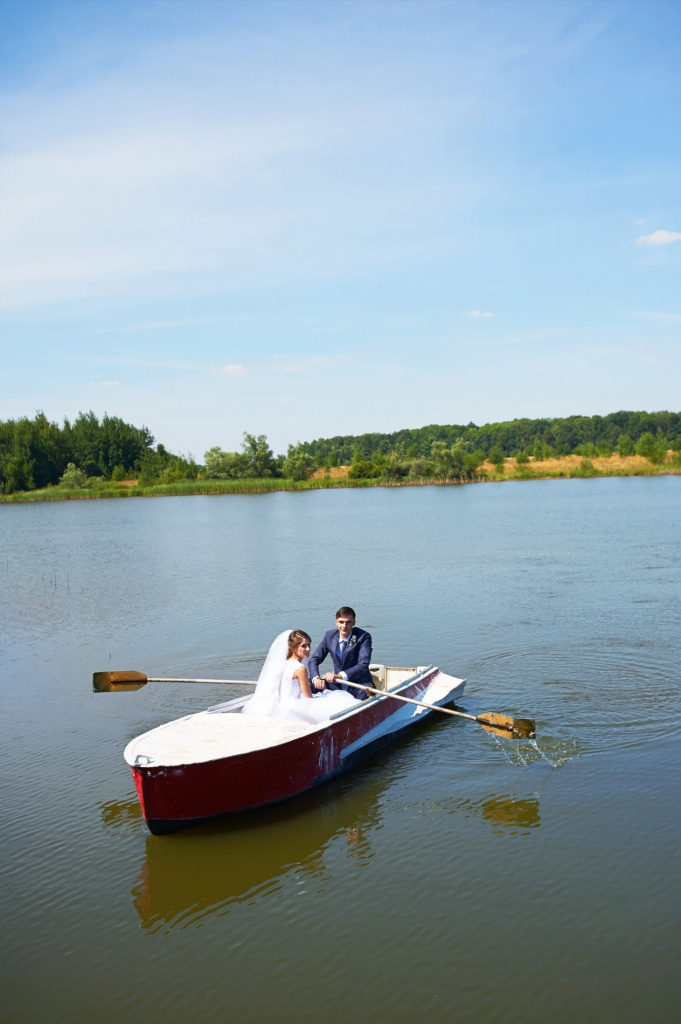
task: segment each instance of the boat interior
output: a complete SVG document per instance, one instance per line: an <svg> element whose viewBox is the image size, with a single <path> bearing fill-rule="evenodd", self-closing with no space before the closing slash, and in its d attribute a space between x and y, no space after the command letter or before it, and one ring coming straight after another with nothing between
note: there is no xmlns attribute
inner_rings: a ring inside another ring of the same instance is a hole
<svg viewBox="0 0 681 1024"><path fill-rule="evenodd" d="M374 688L381 690L390 690L411 678L418 673L424 670L428 666L420 666L417 668L391 667L379 664L370 664L370 670Z"/></svg>
<svg viewBox="0 0 681 1024"><path fill-rule="evenodd" d="M372 680L372 685L379 690L389 690L394 689L410 679L415 675L425 670L428 666L410 667L391 667L380 664L371 664L370 669ZM242 696L213 706L208 709L212 713L218 712L223 713L240 714L245 698Z"/></svg>

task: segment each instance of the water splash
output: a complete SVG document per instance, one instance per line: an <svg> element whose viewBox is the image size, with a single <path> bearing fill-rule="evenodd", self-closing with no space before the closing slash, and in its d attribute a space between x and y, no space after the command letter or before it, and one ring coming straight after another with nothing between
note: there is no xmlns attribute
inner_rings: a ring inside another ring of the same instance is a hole
<svg viewBox="0 0 681 1024"><path fill-rule="evenodd" d="M538 762L545 762L551 769L560 769L583 753L576 738L567 739L542 736L541 738L530 739L523 741L515 741L494 737L495 744L509 764L515 767L527 767Z"/></svg>

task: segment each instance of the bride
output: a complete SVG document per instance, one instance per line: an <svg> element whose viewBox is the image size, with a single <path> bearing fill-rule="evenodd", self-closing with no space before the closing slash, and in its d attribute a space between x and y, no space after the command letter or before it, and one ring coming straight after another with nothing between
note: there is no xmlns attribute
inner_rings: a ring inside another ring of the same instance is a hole
<svg viewBox="0 0 681 1024"><path fill-rule="evenodd" d="M332 715L362 703L344 690L325 690L313 695L310 687L308 671L305 663L311 651L311 637L303 630L284 630L273 642L259 676L253 697L245 705L242 713L253 715L300 720L315 724L328 720Z"/></svg>

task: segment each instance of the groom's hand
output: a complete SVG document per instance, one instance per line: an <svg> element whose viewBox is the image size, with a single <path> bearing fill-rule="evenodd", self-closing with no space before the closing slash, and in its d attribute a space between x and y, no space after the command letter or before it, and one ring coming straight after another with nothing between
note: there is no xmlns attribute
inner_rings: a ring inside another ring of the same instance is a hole
<svg viewBox="0 0 681 1024"><path fill-rule="evenodd" d="M326 683L331 683L335 681L338 676L332 672L325 673L324 679Z"/></svg>
<svg viewBox="0 0 681 1024"><path fill-rule="evenodd" d="M325 682L318 676L313 679L313 687L318 690L322 690L325 689Z"/></svg>

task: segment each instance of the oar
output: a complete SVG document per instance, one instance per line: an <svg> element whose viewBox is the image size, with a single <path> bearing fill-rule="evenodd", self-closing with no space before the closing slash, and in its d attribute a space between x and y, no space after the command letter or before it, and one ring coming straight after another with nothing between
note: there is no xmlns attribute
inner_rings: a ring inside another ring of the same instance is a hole
<svg viewBox="0 0 681 1024"><path fill-rule="evenodd" d="M392 697L394 699L421 707L477 722L484 727L494 730L502 730L510 732L514 737L531 738L536 735L535 723L533 719L518 718L490 712L478 716L449 709L410 698L387 691L383 691L365 685L343 680L344 684L376 695Z"/></svg>
<svg viewBox="0 0 681 1024"><path fill-rule="evenodd" d="M530 738L536 736L535 723L532 719L518 718L490 712L478 716L441 707L361 684L344 681L344 684L383 697L387 696L397 700L431 710L473 721L488 729L509 732L515 737ZM120 692L137 690L149 682L234 684L255 685L255 681L215 679L188 679L149 677L137 671L114 671L93 673L93 692Z"/></svg>
<svg viewBox="0 0 681 1024"><path fill-rule="evenodd" d="M122 671L97 672L93 674L93 692L121 692L138 690L149 682L184 683L235 684L255 685L255 681L241 680L211 679L192 679L170 678L149 677L139 672L131 670Z"/></svg>

